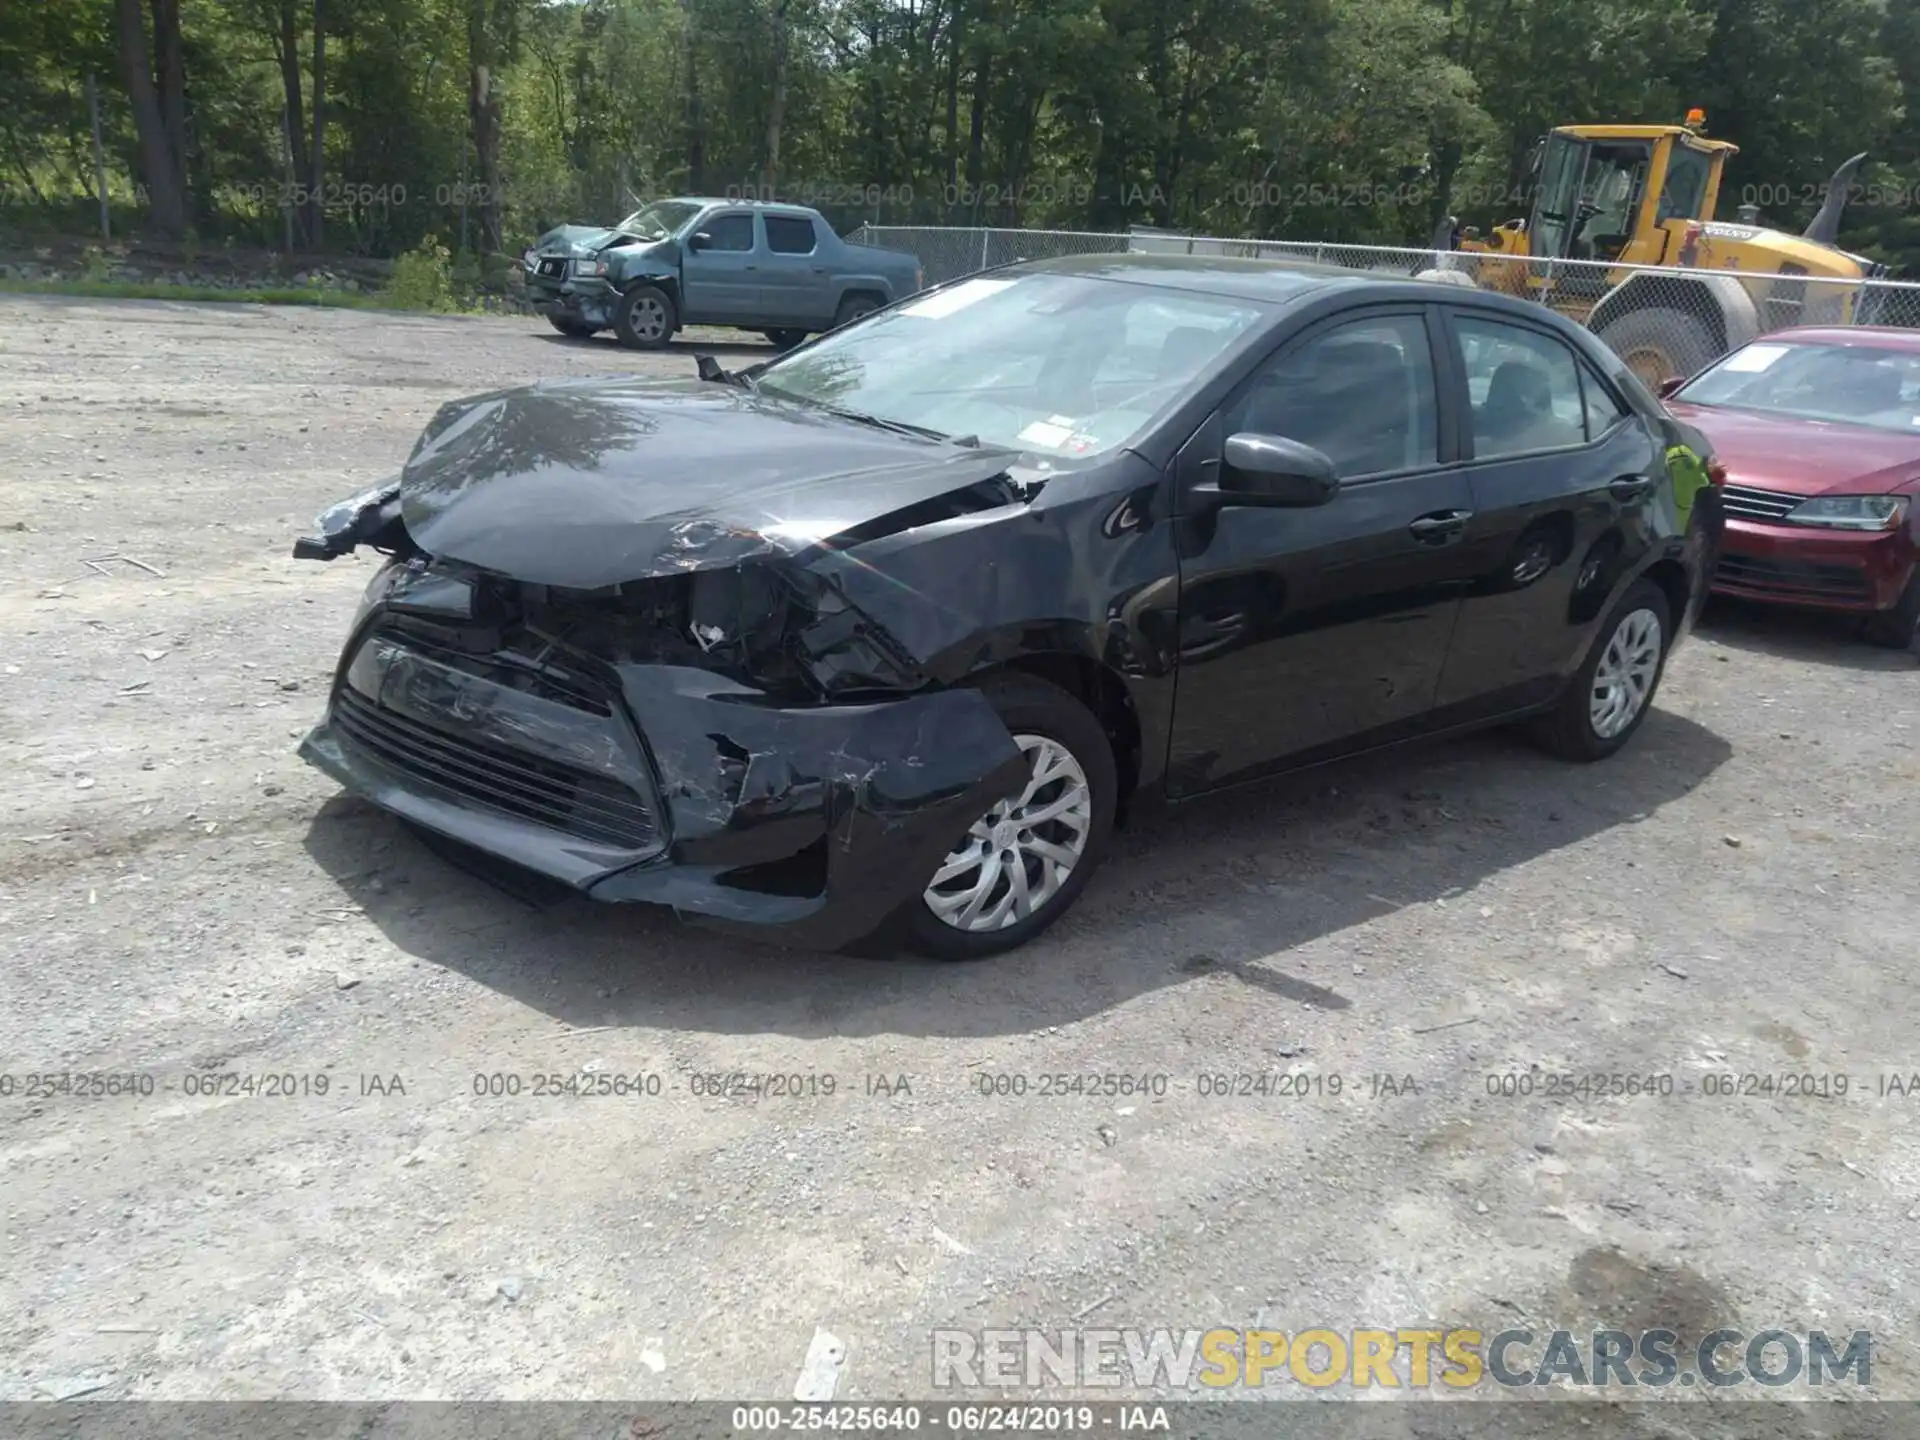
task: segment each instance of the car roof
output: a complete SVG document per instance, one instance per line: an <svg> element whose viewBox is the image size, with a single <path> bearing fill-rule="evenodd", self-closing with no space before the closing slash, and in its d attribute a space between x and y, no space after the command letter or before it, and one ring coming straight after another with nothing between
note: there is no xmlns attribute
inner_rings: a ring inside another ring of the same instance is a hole
<svg viewBox="0 0 1920 1440"><path fill-rule="evenodd" d="M1820 327L1801 327L1772 332L1758 337L1752 343L1792 343L1842 345L1920 354L1920 330L1873 326L1824 326Z"/></svg>
<svg viewBox="0 0 1920 1440"><path fill-rule="evenodd" d="M702 207L721 206L730 206L760 211L771 214L810 217L815 213L806 207L788 203L763 201L742 197L727 198L719 197L677 196L661 202L691 205Z"/></svg>

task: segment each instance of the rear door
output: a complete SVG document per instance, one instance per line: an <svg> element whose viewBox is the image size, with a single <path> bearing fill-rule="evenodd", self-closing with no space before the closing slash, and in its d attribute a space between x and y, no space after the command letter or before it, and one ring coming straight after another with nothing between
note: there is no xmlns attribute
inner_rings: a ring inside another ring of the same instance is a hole
<svg viewBox="0 0 1920 1440"><path fill-rule="evenodd" d="M831 324L836 298L822 253L824 243L819 233L820 223L811 216L761 213L765 244L760 273L766 320L795 328L817 329Z"/></svg>
<svg viewBox="0 0 1920 1440"><path fill-rule="evenodd" d="M1462 563L1472 525L1470 490L1463 472L1442 462L1442 427L1427 306L1404 306L1344 313L1282 346L1196 434L1175 462L1180 493L1217 476L1226 437L1241 432L1280 435L1313 446L1334 459L1343 489L1329 504L1309 509L1226 508L1210 512L1183 505L1178 681L1168 788L1175 794L1195 793L1418 727L1432 706L1466 576Z"/></svg>
<svg viewBox="0 0 1920 1440"><path fill-rule="evenodd" d="M761 254L755 213L748 209L710 211L694 228L709 239L699 248L683 246L682 278L683 287L682 320L689 323L747 324L759 318L763 309L760 265Z"/></svg>
<svg viewBox="0 0 1920 1440"><path fill-rule="evenodd" d="M1437 700L1455 719L1498 713L1549 700L1579 662L1616 580L1639 564L1655 541L1655 508L1665 471L1663 452L1623 398L1559 334L1511 315L1448 305L1443 373L1465 415L1464 435L1476 532L1467 557L1475 574L1461 607Z"/></svg>

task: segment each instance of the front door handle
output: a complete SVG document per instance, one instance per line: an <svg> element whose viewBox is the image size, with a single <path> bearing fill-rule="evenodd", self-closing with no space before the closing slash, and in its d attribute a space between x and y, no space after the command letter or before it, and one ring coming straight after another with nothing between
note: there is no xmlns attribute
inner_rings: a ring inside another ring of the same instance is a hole
<svg viewBox="0 0 1920 1440"><path fill-rule="evenodd" d="M1408 529L1412 536L1421 543L1435 546L1448 544L1458 539L1464 531L1467 521L1471 519L1473 512L1466 510L1447 510L1424 515L1410 522Z"/></svg>
<svg viewBox="0 0 1920 1440"><path fill-rule="evenodd" d="M1615 498L1624 502L1640 498L1648 493L1656 483L1650 477L1629 474L1618 477L1609 483L1609 491Z"/></svg>

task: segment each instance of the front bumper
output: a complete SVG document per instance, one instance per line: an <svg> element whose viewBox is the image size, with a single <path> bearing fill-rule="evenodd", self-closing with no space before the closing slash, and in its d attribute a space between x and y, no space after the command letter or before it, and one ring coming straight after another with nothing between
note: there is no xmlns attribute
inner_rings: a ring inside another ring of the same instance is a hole
<svg viewBox="0 0 1920 1440"><path fill-rule="evenodd" d="M1711 586L1715 594L1822 609L1865 613L1889 609L1898 603L1916 562L1915 543L1908 524L1892 531L1858 532L1822 530L1728 518L1718 563Z"/></svg>
<svg viewBox="0 0 1920 1440"><path fill-rule="evenodd" d="M780 706L762 693L705 670L663 665L619 666L599 695L533 682L524 668L423 647L380 627L376 617L352 642L322 721L300 746L301 757L373 803L449 839L559 881L596 900L660 903L697 922L816 948L836 948L871 934L914 896L971 822L1025 779L1022 755L989 703L977 690L932 691L865 705Z"/></svg>
<svg viewBox="0 0 1920 1440"><path fill-rule="evenodd" d="M546 316L588 323L600 328L611 327L618 293L605 279L544 274L536 269L523 270L526 298L536 311Z"/></svg>

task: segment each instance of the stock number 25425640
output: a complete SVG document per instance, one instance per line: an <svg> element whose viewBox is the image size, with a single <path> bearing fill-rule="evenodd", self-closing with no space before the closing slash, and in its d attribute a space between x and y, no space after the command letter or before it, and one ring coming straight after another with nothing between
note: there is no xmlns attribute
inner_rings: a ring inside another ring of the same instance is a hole
<svg viewBox="0 0 1920 1440"><path fill-rule="evenodd" d="M1162 1097L1170 1092L1170 1077L1164 1073L1076 1072L1052 1072L1029 1074L1015 1072L983 1073L975 1074L972 1083L977 1094L987 1097L1035 1097L1044 1098L1068 1096L1106 1097Z"/></svg>

